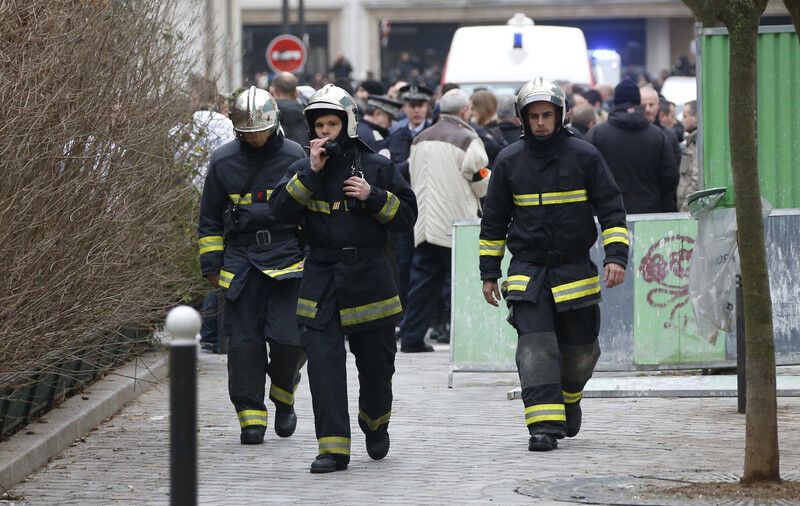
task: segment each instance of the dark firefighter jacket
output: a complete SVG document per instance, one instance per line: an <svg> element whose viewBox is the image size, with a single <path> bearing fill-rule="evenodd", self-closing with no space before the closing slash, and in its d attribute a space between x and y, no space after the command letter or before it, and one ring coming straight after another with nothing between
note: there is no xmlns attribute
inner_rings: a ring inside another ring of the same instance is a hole
<svg viewBox="0 0 800 506"><path fill-rule="evenodd" d="M513 256L504 285L507 301L524 300L536 302L542 287L551 289L558 312L598 303L601 287L597 268L589 258L589 251L597 239L597 230L593 215L595 209L602 229L602 237L606 254L605 263L627 264L629 240L622 198L608 167L597 149L562 130L544 143L525 137L504 149L496 160L485 203L480 235L480 270L482 280L495 280L501 277L501 263L506 245ZM548 259L524 259L529 251Z"/></svg>
<svg viewBox="0 0 800 506"><path fill-rule="evenodd" d="M199 222L199 248L201 269L204 276L219 273L221 287L226 288L226 297L232 301L237 298L253 268L275 279L297 278L302 275L302 255L292 226L275 221L268 198L291 164L306 157L301 146L277 133L272 135L263 147L256 149L238 139L225 144L213 152L207 174L202 197ZM234 245L248 236L253 238L252 245ZM243 188L254 171L258 171L250 188Z"/></svg>
<svg viewBox="0 0 800 506"><path fill-rule="evenodd" d="M412 191L388 158L371 152L359 143L350 141L344 156L328 159L320 173L312 172L308 158L294 163L269 199L279 219L294 224L304 220L309 251L301 284L297 309L298 323L322 330L332 317L334 310L338 310L344 332L357 332L394 324L401 319L402 309L393 277L384 250L388 235L386 231L412 233L417 213L416 200ZM351 176L356 165L372 188L367 200L350 206L343 192L343 182ZM315 259L315 252L343 255L336 259ZM355 162L355 149L359 149L360 163Z"/></svg>

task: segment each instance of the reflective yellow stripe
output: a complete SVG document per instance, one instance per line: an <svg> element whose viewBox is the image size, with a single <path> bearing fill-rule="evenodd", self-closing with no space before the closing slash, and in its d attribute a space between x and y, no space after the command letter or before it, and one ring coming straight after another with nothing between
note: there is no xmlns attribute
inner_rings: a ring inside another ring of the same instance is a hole
<svg viewBox="0 0 800 506"><path fill-rule="evenodd" d="M551 192L540 194L513 194L513 200L515 205L520 206L529 206L572 203L587 201L588 195L585 189L560 192Z"/></svg>
<svg viewBox="0 0 800 506"><path fill-rule="evenodd" d="M342 325L352 325L369 322L397 314L403 311L398 295L389 299L357 307L341 309L340 316Z"/></svg>
<svg viewBox="0 0 800 506"><path fill-rule="evenodd" d="M534 405L525 408L525 414L526 424L529 425L533 423L544 421L566 421L565 409L563 404L542 404L540 405Z"/></svg>
<svg viewBox="0 0 800 506"><path fill-rule="evenodd" d="M629 245L629 234L628 230L624 227L613 227L602 231L603 239L603 246L613 243L617 242L622 243Z"/></svg>
<svg viewBox="0 0 800 506"><path fill-rule="evenodd" d="M233 280L235 275L234 274L224 270L220 270L219 277L219 285L224 288L229 288L229 287Z"/></svg>
<svg viewBox="0 0 800 506"><path fill-rule="evenodd" d="M361 410L359 410L359 417L368 427L372 431L376 431L381 425L389 423L391 415L391 410L377 419L373 420L368 416Z"/></svg>
<svg viewBox="0 0 800 506"><path fill-rule="evenodd" d="M540 194L513 194L513 200L515 205L520 206L534 206L539 205Z"/></svg>
<svg viewBox="0 0 800 506"><path fill-rule="evenodd" d="M287 192L299 203L304 206L307 204L311 196L311 191L302 184L299 180L296 173L289 181L286 186Z"/></svg>
<svg viewBox="0 0 800 506"><path fill-rule="evenodd" d="M307 299L299 298L296 313L297 315L302 316L313 319L316 315L317 309L317 302Z"/></svg>
<svg viewBox="0 0 800 506"><path fill-rule="evenodd" d="M393 219L399 208L400 202L398 198L392 193L387 191L386 193L387 195L386 202L378 214L375 215L379 222L386 223Z"/></svg>
<svg viewBox="0 0 800 506"><path fill-rule="evenodd" d="M320 454L335 454L350 455L350 438L342 437L331 436L327 437L323 437L318 439Z"/></svg>
<svg viewBox="0 0 800 506"><path fill-rule="evenodd" d="M328 202L319 200L310 200L306 206L308 210L318 212L325 214L330 214L330 206Z"/></svg>
<svg viewBox="0 0 800 506"><path fill-rule="evenodd" d="M303 271L304 263L302 260L299 262L294 264L287 267L281 269L267 270L261 271L268 276L277 279L288 274L294 273Z"/></svg>
<svg viewBox="0 0 800 506"><path fill-rule="evenodd" d="M230 194L228 195L234 204L243 205L248 205L252 204L252 193L246 193L245 195L240 197L240 194Z"/></svg>
<svg viewBox="0 0 800 506"><path fill-rule="evenodd" d="M555 204L559 204L581 202L588 200L587 192L584 188L579 190L577 190L562 192L553 192L541 194L542 205Z"/></svg>
<svg viewBox="0 0 800 506"><path fill-rule="evenodd" d="M517 291L525 291L529 282L531 278L525 275L512 275L507 278L507 289L510 291L516 290Z"/></svg>
<svg viewBox="0 0 800 506"><path fill-rule="evenodd" d="M494 240L480 239L479 244L479 256L496 256L503 257L506 241L506 239Z"/></svg>
<svg viewBox="0 0 800 506"><path fill-rule="evenodd" d="M275 399L284 404L291 406L293 406L294 402L294 396L293 394L274 385L271 385L269 393L270 397Z"/></svg>
<svg viewBox="0 0 800 506"><path fill-rule="evenodd" d="M267 411L263 410L244 410L236 413L241 427L253 425L267 426Z"/></svg>
<svg viewBox="0 0 800 506"><path fill-rule="evenodd" d="M224 241L223 236L207 236L199 239L198 243L199 247L199 254L202 255L206 253L217 251L224 251Z"/></svg>
<svg viewBox="0 0 800 506"><path fill-rule="evenodd" d="M575 299L595 294L601 291L601 287L599 283L599 276L584 279L558 286L552 288L553 297L556 303Z"/></svg>
<svg viewBox="0 0 800 506"><path fill-rule="evenodd" d="M243 205L249 205L253 203L252 198L252 193L247 193L242 196L239 194L230 194L228 195L231 200L234 204ZM273 191L274 190L268 189L265 191L267 200L269 198Z"/></svg>
<svg viewBox="0 0 800 506"><path fill-rule="evenodd" d="M582 399L582 391L574 393L567 392L562 390L563 397L566 404L574 404L578 402Z"/></svg>

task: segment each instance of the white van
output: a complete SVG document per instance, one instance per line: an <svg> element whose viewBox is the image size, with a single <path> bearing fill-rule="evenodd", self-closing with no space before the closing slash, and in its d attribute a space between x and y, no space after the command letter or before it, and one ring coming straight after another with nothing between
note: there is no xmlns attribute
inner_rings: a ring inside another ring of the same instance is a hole
<svg viewBox="0 0 800 506"><path fill-rule="evenodd" d="M557 81L565 81L584 86L592 86L593 82L585 37L580 28L552 26L536 26L530 18L518 13L511 18L506 25L464 27L457 29L453 37L443 73L442 82L458 83L469 96L474 88L481 86L489 87L497 94L514 94L521 85L540 75L546 79Z"/></svg>

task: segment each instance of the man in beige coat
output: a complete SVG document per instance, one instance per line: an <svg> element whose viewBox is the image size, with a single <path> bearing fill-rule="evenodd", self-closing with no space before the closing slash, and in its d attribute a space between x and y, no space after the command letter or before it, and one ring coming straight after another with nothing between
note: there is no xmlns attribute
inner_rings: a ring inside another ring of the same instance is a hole
<svg viewBox="0 0 800 506"><path fill-rule="evenodd" d="M438 122L418 135L412 144L409 165L411 186L416 194L419 214L414 231L415 250L412 263L406 313L400 333L402 352L418 352L433 351L432 347L424 342L425 334L437 308L437 304L451 269L451 238L448 234L454 221L479 218L480 198L484 196L488 186L489 172L486 168L488 157L482 142L467 122L470 116L468 96L458 88L445 93L440 102L441 115Z"/></svg>

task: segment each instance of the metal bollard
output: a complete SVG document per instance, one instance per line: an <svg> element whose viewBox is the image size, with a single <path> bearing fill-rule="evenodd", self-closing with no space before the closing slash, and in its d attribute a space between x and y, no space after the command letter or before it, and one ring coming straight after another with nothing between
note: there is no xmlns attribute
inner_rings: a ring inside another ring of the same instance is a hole
<svg viewBox="0 0 800 506"><path fill-rule="evenodd" d="M745 324L742 280L741 275L736 275L736 330L737 384L737 405L739 413L746 413L746 347Z"/></svg>
<svg viewBox="0 0 800 506"><path fill-rule="evenodd" d="M172 337L170 353L170 503L174 506L193 506L197 504L197 388L196 373L197 347L196 336L201 326L201 319L198 312L187 306L177 306L168 313L164 327Z"/></svg>

